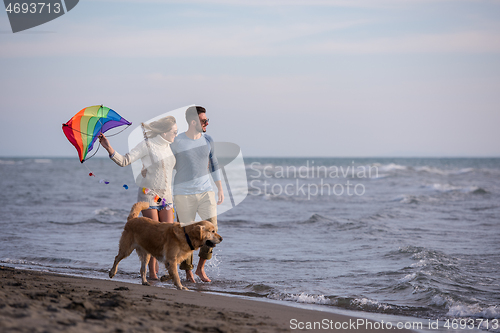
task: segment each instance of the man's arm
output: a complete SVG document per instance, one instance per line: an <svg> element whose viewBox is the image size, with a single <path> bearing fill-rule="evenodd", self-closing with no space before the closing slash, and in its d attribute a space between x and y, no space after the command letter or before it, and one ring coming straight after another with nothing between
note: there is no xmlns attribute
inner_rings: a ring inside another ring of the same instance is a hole
<svg viewBox="0 0 500 333"><path fill-rule="evenodd" d="M215 183L218 190L218 198L217 205L219 205L223 203L224 199L224 195L220 179L219 181L216 181Z"/></svg>
<svg viewBox="0 0 500 333"><path fill-rule="evenodd" d="M220 171L217 159L215 154L214 143L210 136L206 136L206 138L210 145L209 160L209 172L210 172L218 190L218 200L217 205L219 205L223 203L224 199L224 195L222 186L221 182Z"/></svg>

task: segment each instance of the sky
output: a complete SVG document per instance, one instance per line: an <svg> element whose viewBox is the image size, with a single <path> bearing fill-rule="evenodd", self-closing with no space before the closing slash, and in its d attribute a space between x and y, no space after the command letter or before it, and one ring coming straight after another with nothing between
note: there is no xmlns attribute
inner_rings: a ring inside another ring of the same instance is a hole
<svg viewBox="0 0 500 333"><path fill-rule="evenodd" d="M323 157L500 157L500 0L156 0L84 0L66 14L50 22L22 32L12 33L6 11L0 12L0 156L77 157L76 151L63 135L61 126L83 107L105 104L133 123L132 127L110 140L118 152L126 153L128 135L140 122L186 105L196 104L206 107L209 120L208 132L216 141L238 143L244 156ZM103 149L96 156L107 156Z"/></svg>

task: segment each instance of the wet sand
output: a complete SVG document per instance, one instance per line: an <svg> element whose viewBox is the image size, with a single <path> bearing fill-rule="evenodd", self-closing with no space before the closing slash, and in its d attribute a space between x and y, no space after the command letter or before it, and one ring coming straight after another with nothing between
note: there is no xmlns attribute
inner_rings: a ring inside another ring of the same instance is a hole
<svg viewBox="0 0 500 333"><path fill-rule="evenodd" d="M155 286L146 286L110 280L103 280L59 275L0 266L0 332L176 332L274 332L315 331L299 329L300 325L317 322L332 325L357 321L358 318L318 311L304 309L267 302L193 291L181 291ZM359 326L351 331L362 332L410 332L403 330L366 329L366 326ZM323 328L321 332L346 331Z"/></svg>

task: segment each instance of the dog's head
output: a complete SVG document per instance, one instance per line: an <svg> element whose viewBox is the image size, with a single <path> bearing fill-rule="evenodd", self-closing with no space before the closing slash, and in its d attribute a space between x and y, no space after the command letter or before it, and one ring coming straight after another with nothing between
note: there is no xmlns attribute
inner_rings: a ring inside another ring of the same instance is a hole
<svg viewBox="0 0 500 333"><path fill-rule="evenodd" d="M217 229L211 222L205 221L200 221L202 222L198 222L197 228L200 234L200 238L204 244L210 247L214 247L222 241L224 239L217 233Z"/></svg>
<svg viewBox="0 0 500 333"><path fill-rule="evenodd" d="M211 222L205 221L201 221L196 223L189 225L185 227L185 231L188 235L192 243L195 248L201 247L202 245L206 245L210 247L214 247L224 239L217 233L217 229Z"/></svg>

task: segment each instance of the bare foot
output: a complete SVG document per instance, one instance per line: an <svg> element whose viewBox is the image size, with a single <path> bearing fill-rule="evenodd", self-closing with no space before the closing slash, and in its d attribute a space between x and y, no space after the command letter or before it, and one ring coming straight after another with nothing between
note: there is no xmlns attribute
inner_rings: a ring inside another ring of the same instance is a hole
<svg viewBox="0 0 500 333"><path fill-rule="evenodd" d="M197 268L196 272L196 276L197 274L203 282L211 282L211 281L206 274L203 267L199 269Z"/></svg>
<svg viewBox="0 0 500 333"><path fill-rule="evenodd" d="M186 271L186 277L187 281L194 283L196 283L195 279L194 278L193 272L190 270L188 271Z"/></svg>
<svg viewBox="0 0 500 333"><path fill-rule="evenodd" d="M150 280L155 281L159 280L157 275L155 274L156 275L149 274L151 275L147 278Z"/></svg>

